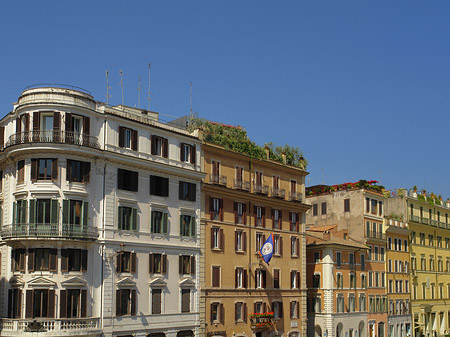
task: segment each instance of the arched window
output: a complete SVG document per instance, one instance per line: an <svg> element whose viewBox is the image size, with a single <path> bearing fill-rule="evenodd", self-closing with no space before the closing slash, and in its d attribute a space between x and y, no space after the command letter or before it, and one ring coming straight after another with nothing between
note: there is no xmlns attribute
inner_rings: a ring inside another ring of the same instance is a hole
<svg viewBox="0 0 450 337"><path fill-rule="evenodd" d="M336 337L343 337L343 327L342 323L339 323L336 328Z"/></svg>

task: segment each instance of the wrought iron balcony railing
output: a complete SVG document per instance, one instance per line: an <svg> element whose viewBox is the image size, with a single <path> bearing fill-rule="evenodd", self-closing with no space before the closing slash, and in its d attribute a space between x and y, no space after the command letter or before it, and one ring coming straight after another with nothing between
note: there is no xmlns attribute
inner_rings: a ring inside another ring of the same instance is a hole
<svg viewBox="0 0 450 337"><path fill-rule="evenodd" d="M300 201L298 202L302 201L303 197L303 194L299 192L290 192L290 200L293 201Z"/></svg>
<svg viewBox="0 0 450 337"><path fill-rule="evenodd" d="M5 145L5 148L9 146L30 143L57 143L72 144L87 147L96 148L100 148L100 145L98 141L97 137L93 136L80 134L75 132L58 131L50 130L40 131L42 130L34 130L30 131L22 132L11 135Z"/></svg>
<svg viewBox="0 0 450 337"><path fill-rule="evenodd" d="M285 197L285 190L283 189L276 188L272 188L271 191L271 196L275 198L279 198L284 199Z"/></svg>
<svg viewBox="0 0 450 337"><path fill-rule="evenodd" d="M366 231L365 233L365 237L368 238L384 239L386 239L386 237L384 233L373 231Z"/></svg>
<svg viewBox="0 0 450 337"><path fill-rule="evenodd" d="M226 186L227 184L227 176L215 174L211 174L210 177L210 182L212 183Z"/></svg>
<svg viewBox="0 0 450 337"><path fill-rule="evenodd" d="M256 183L255 183L253 188L253 192L257 194L261 194L268 195L269 193L269 187L268 185L264 185Z"/></svg>
<svg viewBox="0 0 450 337"><path fill-rule="evenodd" d="M234 179L233 186L234 189L238 189L248 191L250 190L250 182L236 179Z"/></svg>
<svg viewBox="0 0 450 337"><path fill-rule="evenodd" d="M98 232L97 228L91 227L84 227L79 225L69 224L14 224L3 226L0 233L2 240L28 238L58 238L65 239L88 240L96 240L98 236Z"/></svg>

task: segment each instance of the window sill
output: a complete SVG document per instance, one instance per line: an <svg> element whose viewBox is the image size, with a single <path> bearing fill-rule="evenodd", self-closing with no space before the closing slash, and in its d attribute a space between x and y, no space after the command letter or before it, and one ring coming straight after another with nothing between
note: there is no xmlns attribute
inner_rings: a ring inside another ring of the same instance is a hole
<svg viewBox="0 0 450 337"><path fill-rule="evenodd" d="M238 254L244 254L247 252L243 250L235 250L235 253Z"/></svg>
<svg viewBox="0 0 450 337"><path fill-rule="evenodd" d="M219 248L215 247L210 249L212 250L210 251L217 252L223 252L223 250Z"/></svg>

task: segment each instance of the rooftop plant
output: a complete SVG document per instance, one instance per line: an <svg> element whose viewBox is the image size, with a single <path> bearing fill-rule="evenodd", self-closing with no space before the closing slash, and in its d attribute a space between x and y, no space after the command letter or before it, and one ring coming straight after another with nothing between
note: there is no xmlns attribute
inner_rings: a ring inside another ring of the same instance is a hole
<svg viewBox="0 0 450 337"><path fill-rule="evenodd" d="M304 157L302 151L297 147L287 145L281 146L274 145L271 141L263 146L258 145L254 142L250 140L245 129L239 126L235 126L219 123L209 121L205 119L192 116L188 118L188 131L193 131L199 129L203 131L203 139L208 142L223 146L227 149L235 151L249 156L255 158L263 160L267 158L265 149L269 149L269 159L284 163L283 156L286 155L286 164L306 169L308 163Z"/></svg>
<svg viewBox="0 0 450 337"><path fill-rule="evenodd" d="M330 192L350 190L363 189L371 190L376 192L383 193L385 189L383 185L375 185L379 182L375 180L366 181L368 180L359 180L358 182L352 183L346 183L329 186L327 185L321 185L313 187L308 191L308 195L314 195L325 194Z"/></svg>

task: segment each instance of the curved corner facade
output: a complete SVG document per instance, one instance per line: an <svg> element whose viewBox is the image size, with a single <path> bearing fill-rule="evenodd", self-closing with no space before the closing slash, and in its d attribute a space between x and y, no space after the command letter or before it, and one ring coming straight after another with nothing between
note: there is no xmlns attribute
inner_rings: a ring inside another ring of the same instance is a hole
<svg viewBox="0 0 450 337"><path fill-rule="evenodd" d="M45 336L157 336L198 336L199 322L200 185L203 176L200 166L200 140L187 132L159 122L157 113L122 106L110 107L96 101L89 94L72 89L44 87L24 90L12 111L0 121L0 162L1 184L0 200L1 238L0 248L1 256L0 310L1 320L0 336L30 336L37 332L45 332Z"/></svg>

